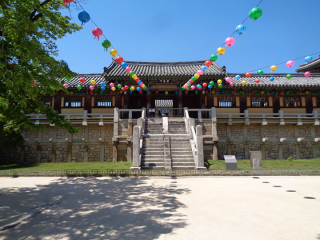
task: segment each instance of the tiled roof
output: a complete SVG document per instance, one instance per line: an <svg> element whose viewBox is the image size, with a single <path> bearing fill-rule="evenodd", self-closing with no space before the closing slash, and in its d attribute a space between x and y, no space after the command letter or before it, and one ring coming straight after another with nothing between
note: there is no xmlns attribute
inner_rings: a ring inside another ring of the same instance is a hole
<svg viewBox="0 0 320 240"><path fill-rule="evenodd" d="M97 81L96 82L96 85L101 83L101 82L105 81L104 73L98 73L94 74L93 73L89 74L79 74L78 76L74 77L69 81L68 81L65 79L56 79L61 82L63 80L64 80L66 84L70 87L75 87L79 85L80 85L83 87L88 87L91 85L90 81L93 80ZM84 78L85 80L85 82L83 83L80 82L80 78Z"/></svg>
<svg viewBox="0 0 320 240"><path fill-rule="evenodd" d="M257 74L252 74L252 76L248 78L244 74L228 74L229 77L231 77L231 81L234 82L236 88L237 87L243 86L241 82L245 79L246 83L245 87L297 87L320 87L320 74L313 73L310 77L306 77L305 78L303 74L291 74L292 78L289 80L286 78L287 74L263 74L262 76ZM242 77L239 79L235 79L235 75L239 75ZM254 81L257 79L261 80L258 84ZM274 77L274 81L270 81L270 77ZM228 84L225 82L224 80L225 84Z"/></svg>
<svg viewBox="0 0 320 240"><path fill-rule="evenodd" d="M298 69L296 69L296 72L303 72L307 71L314 72L320 72L320 57L318 58L317 58L308 63L307 63L300 65Z"/></svg>
<svg viewBox="0 0 320 240"><path fill-rule="evenodd" d="M189 77L195 74L197 71L201 69L201 66L204 66L205 60L201 61L179 62L146 62L126 61L129 67L131 67L134 72L140 77L153 76L159 77L166 76L187 76ZM109 67L105 68L106 78L111 77L128 76L125 70L114 60ZM214 61L211 66L207 68L209 69L202 75L206 76L215 75L220 75L225 73L225 68L221 67Z"/></svg>

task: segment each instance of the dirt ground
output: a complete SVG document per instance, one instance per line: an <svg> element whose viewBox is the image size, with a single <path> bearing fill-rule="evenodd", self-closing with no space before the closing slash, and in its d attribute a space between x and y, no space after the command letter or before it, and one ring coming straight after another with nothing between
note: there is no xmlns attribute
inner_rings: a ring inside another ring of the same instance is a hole
<svg viewBox="0 0 320 240"><path fill-rule="evenodd" d="M205 240L210 239L265 240L286 239L284 240L320 239L320 177L303 176L295 177L184 177L173 179L168 177L110 178L52 178L38 177L0 178L0 226L16 221L21 216L31 211L54 201L61 200L60 204L50 207L29 220L13 228L0 232L0 239L6 240L61 239L59 240L97 239L164 239L168 240L179 239Z"/></svg>

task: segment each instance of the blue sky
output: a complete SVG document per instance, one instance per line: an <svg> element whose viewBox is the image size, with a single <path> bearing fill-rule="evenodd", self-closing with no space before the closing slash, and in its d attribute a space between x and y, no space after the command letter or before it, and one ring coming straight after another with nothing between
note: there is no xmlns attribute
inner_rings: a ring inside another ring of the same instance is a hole
<svg viewBox="0 0 320 240"><path fill-rule="evenodd" d="M136 0L109 1L105 0L88 0L83 6L98 26L103 30L104 34L125 60L132 61L145 61L168 62L206 60L223 44L225 39L231 35L237 26L247 17L250 10L258 4L260 0L213 0L209 1L193 0L156 0L152 1ZM320 52L320 13L320 0L263 0L259 7L263 10L263 16L256 21L249 19L245 22L248 31L242 36L234 35L236 41L234 45L226 48L226 53L216 61L221 66L226 66L227 72L234 73L243 73L313 53ZM83 29L58 41L59 54L58 58L67 61L72 71L79 73L103 73L103 67L108 67L111 62L111 56L101 45L103 38L95 41L91 31L96 27L90 22L85 24ZM295 61L293 68L288 68L283 64L278 66L277 73L292 73L300 64L304 63L304 59ZM63 14L72 15L72 21L79 23L78 16L79 11L71 6L71 11L63 10ZM267 73L272 71L268 68L263 70ZM311 56L315 59L319 54Z"/></svg>

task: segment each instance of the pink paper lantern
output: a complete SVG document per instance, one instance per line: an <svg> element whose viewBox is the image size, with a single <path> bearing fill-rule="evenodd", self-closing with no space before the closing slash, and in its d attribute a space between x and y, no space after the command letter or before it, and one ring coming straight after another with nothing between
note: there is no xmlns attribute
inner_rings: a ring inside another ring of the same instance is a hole
<svg viewBox="0 0 320 240"><path fill-rule="evenodd" d="M111 88L114 87L114 83L110 83L109 85Z"/></svg>
<svg viewBox="0 0 320 240"><path fill-rule="evenodd" d="M69 7L70 7L70 3L75 1L73 0L64 0L64 4L68 6Z"/></svg>
<svg viewBox="0 0 320 240"><path fill-rule="evenodd" d="M229 37L225 40L225 44L229 47L231 46L235 43L235 39L231 37Z"/></svg>
<svg viewBox="0 0 320 240"><path fill-rule="evenodd" d="M235 94L235 91L232 91L231 94Z"/></svg>
<svg viewBox="0 0 320 240"><path fill-rule="evenodd" d="M224 79L226 80L225 81L229 83L231 80L231 79L232 78L228 77Z"/></svg>
<svg viewBox="0 0 320 240"><path fill-rule="evenodd" d="M311 73L309 72L305 72L304 75L306 77L310 77Z"/></svg>
<svg viewBox="0 0 320 240"><path fill-rule="evenodd" d="M202 70L198 70L197 73L197 74L202 75L203 75L203 71Z"/></svg>
<svg viewBox="0 0 320 240"><path fill-rule="evenodd" d="M67 84L63 84L63 88L64 86L67 90L68 86Z"/></svg>
<svg viewBox="0 0 320 240"><path fill-rule="evenodd" d="M188 91L185 91L186 96L188 93Z"/></svg>
<svg viewBox="0 0 320 240"><path fill-rule="evenodd" d="M130 67L126 67L126 69L125 69L128 74L132 69Z"/></svg>
<svg viewBox="0 0 320 240"><path fill-rule="evenodd" d="M89 88L90 90L94 90L94 86L90 86Z"/></svg>
<svg viewBox="0 0 320 240"><path fill-rule="evenodd" d="M139 92L141 95L143 93L141 89Z"/></svg>
<svg viewBox="0 0 320 240"><path fill-rule="evenodd" d="M235 85L233 84L235 83L231 82L228 84L232 87Z"/></svg>
<svg viewBox="0 0 320 240"><path fill-rule="evenodd" d="M194 90L195 88L195 86L193 84L191 87L191 90Z"/></svg>
<svg viewBox="0 0 320 240"><path fill-rule="evenodd" d="M94 28L92 32L95 37L94 39L97 37L99 41L99 36L100 38L103 34L103 31L99 28Z"/></svg>
<svg viewBox="0 0 320 240"><path fill-rule="evenodd" d="M287 68L288 67L292 67L294 65L294 61L290 60L286 63Z"/></svg>

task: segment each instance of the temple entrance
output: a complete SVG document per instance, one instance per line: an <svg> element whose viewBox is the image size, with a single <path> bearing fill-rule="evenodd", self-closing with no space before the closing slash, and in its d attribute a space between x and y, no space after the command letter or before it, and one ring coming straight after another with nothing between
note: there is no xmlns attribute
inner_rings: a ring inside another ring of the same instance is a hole
<svg viewBox="0 0 320 240"><path fill-rule="evenodd" d="M155 116L159 115L160 116L169 116L173 108L173 99L155 99Z"/></svg>

